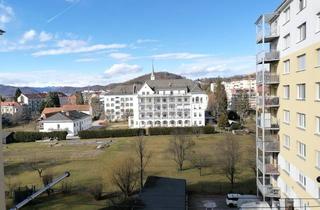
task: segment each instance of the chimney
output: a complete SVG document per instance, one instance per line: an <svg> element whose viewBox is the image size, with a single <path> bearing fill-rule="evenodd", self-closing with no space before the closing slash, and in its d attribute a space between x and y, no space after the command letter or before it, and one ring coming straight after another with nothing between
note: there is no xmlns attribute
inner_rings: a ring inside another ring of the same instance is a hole
<svg viewBox="0 0 320 210"><path fill-rule="evenodd" d="M66 113L66 116L70 116L70 112L68 111L64 113Z"/></svg>
<svg viewBox="0 0 320 210"><path fill-rule="evenodd" d="M133 94L137 93L136 92L136 84L134 84L133 87Z"/></svg>

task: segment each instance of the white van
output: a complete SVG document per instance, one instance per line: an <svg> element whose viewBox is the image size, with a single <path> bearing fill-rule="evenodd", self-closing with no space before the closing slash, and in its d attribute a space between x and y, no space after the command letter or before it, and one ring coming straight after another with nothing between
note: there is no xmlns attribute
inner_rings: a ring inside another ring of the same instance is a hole
<svg viewBox="0 0 320 210"><path fill-rule="evenodd" d="M232 207L238 207L243 204L246 203L250 202L254 202L259 201L259 198L255 195L244 195L232 193L228 194L227 193L226 204L227 206Z"/></svg>

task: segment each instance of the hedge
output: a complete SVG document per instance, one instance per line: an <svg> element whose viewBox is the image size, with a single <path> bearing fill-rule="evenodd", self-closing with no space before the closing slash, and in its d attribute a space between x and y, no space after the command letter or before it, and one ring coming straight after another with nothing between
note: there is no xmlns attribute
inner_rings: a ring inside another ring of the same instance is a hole
<svg viewBox="0 0 320 210"><path fill-rule="evenodd" d="M37 140L41 140L45 138L56 138L59 140L66 140L67 132L65 131L56 131L52 132L15 132L13 142L11 143L26 142L33 142Z"/></svg>
<svg viewBox="0 0 320 210"><path fill-rule="evenodd" d="M174 132L178 130L180 132L186 134L211 134L215 133L215 131L214 127L210 126L203 126L201 127L157 127L149 128L149 135L170 135L174 133Z"/></svg>
<svg viewBox="0 0 320 210"><path fill-rule="evenodd" d="M146 134L145 129L114 129L112 130L84 130L79 132L78 134L81 139L104 138L117 137L129 137L134 136L145 135Z"/></svg>

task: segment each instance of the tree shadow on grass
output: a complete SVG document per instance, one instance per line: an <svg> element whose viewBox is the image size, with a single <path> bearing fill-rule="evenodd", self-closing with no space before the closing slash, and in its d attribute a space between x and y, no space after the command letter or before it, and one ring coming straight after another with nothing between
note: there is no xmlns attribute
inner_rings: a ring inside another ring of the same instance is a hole
<svg viewBox="0 0 320 210"><path fill-rule="evenodd" d="M208 181L200 181L196 183L188 185L187 188L188 192L192 194L194 193L197 194L217 194L224 195L230 192L234 192L244 194L255 194L256 192L256 184L255 179L249 179L245 180L236 182L232 190L231 185L228 181L223 182L219 182L213 181L212 182Z"/></svg>

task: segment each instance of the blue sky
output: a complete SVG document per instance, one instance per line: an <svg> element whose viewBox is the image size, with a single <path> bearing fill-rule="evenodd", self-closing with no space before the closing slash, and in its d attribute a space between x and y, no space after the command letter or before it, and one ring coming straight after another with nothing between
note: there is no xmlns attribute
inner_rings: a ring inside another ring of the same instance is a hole
<svg viewBox="0 0 320 210"><path fill-rule="evenodd" d="M167 71L185 76L193 79L197 78L243 74L255 71L255 55L256 51L254 22L261 13L273 11L280 4L281 0L173 0L40 0L0 0L0 27L8 32L0 38L0 84L35 86L81 86L97 84L104 85L113 82L123 81L142 74L150 72L153 59L156 71Z"/></svg>

